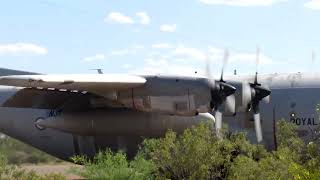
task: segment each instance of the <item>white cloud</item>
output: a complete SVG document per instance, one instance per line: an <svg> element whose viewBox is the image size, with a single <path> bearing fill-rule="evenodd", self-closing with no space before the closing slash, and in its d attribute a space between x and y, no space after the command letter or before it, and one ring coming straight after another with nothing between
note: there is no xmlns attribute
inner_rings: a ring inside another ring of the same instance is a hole
<svg viewBox="0 0 320 180"><path fill-rule="evenodd" d="M146 74L150 75L163 74L177 75L186 76L198 76L199 74L203 74L202 71L190 65L183 65L170 62L170 64L168 60L163 59L151 58L147 58L143 67L139 67L138 69L134 69L129 72L129 73L136 74ZM197 74L195 74L195 71L197 71Z"/></svg>
<svg viewBox="0 0 320 180"><path fill-rule="evenodd" d="M130 50L126 49L122 49L118 50L115 50L111 51L111 55L118 56L122 56L126 55L130 53Z"/></svg>
<svg viewBox="0 0 320 180"><path fill-rule="evenodd" d="M171 45L167 43L159 43L151 45L152 48L161 49L167 49L172 48L172 45Z"/></svg>
<svg viewBox="0 0 320 180"><path fill-rule="evenodd" d="M123 68L127 69L131 69L133 67L132 64L125 64L124 63Z"/></svg>
<svg viewBox="0 0 320 180"><path fill-rule="evenodd" d="M124 24L134 24L135 22L132 18L123 14L119 12L112 12L103 20L106 22L110 22Z"/></svg>
<svg viewBox="0 0 320 180"><path fill-rule="evenodd" d="M250 64L255 65L256 61L256 53L239 52L235 51L229 51L229 54L228 63L237 63ZM223 57L226 50L221 48L209 47L208 50L210 58L210 60L212 60L219 63L222 63ZM259 57L259 63L264 65L273 64L275 63L271 58L263 54L260 54Z"/></svg>
<svg viewBox="0 0 320 180"><path fill-rule="evenodd" d="M189 48L181 46L179 47L177 47L172 53L174 57L179 58L183 58L197 60L205 60L206 58L206 54L202 51L198 49L194 48Z"/></svg>
<svg viewBox="0 0 320 180"><path fill-rule="evenodd" d="M165 32L175 32L177 27L177 25L175 24L164 24L160 26L160 31Z"/></svg>
<svg viewBox="0 0 320 180"><path fill-rule="evenodd" d="M83 61L88 62L98 61L103 60L105 59L105 55L103 54L96 54L96 55L83 58Z"/></svg>
<svg viewBox="0 0 320 180"><path fill-rule="evenodd" d="M142 45L136 44L138 45L134 45L128 48L118 49L111 50L108 54L112 56L119 56L134 55L140 52L143 52L143 49L146 48Z"/></svg>
<svg viewBox="0 0 320 180"><path fill-rule="evenodd" d="M148 66L163 67L167 67L169 64L167 60L163 59L156 59L148 58L144 60L146 61L144 62L146 62Z"/></svg>
<svg viewBox="0 0 320 180"><path fill-rule="evenodd" d="M274 4L277 3L282 2L287 0L198 0L202 3L208 5L221 5L238 6L246 7L251 6L269 6Z"/></svg>
<svg viewBox="0 0 320 180"><path fill-rule="evenodd" d="M181 63L193 63L199 61L203 64L208 57L212 63L221 65L222 63L225 52L225 49L221 48L212 47L210 46L206 49L202 49L191 47L186 47L182 45L178 45L175 49L173 45L169 46L174 49L166 51L152 51L148 54L148 58L155 59L159 60L160 59L170 60L170 62ZM233 51L229 51L228 64L233 64L240 65L244 64L249 65L255 65L256 61L256 53L254 52L250 53L241 51ZM259 57L259 64L268 65L278 63L273 61L273 59L261 53ZM169 47L165 43L163 44L155 44L151 47L156 47L160 48L165 47Z"/></svg>
<svg viewBox="0 0 320 180"><path fill-rule="evenodd" d="M311 9L316 10L320 10L320 0L311 0L307 2L304 4L305 7Z"/></svg>
<svg viewBox="0 0 320 180"><path fill-rule="evenodd" d="M149 51L147 54L148 57L152 57L164 55L158 51Z"/></svg>
<svg viewBox="0 0 320 180"><path fill-rule="evenodd" d="M136 74L161 74L159 73L163 74L165 70L169 67L169 64L167 60L155 57L153 58L148 58L144 59L144 65L141 67L136 68L130 71L129 73Z"/></svg>
<svg viewBox="0 0 320 180"><path fill-rule="evenodd" d="M140 20L139 19L140 24L141 24L145 25L150 24L150 18L146 12L137 12L136 15Z"/></svg>
<svg viewBox="0 0 320 180"><path fill-rule="evenodd" d="M143 45L139 44L135 45L132 47L135 49L143 49L145 47Z"/></svg>
<svg viewBox="0 0 320 180"><path fill-rule="evenodd" d="M194 47L186 46L182 44L176 44L159 43L157 44L153 44L151 51L146 51L146 54L143 65L136 66L134 65L125 67L130 73L137 74L168 74L172 75L193 76L205 76L205 64L207 56L210 56L211 64L210 62L213 77L220 77L221 66L223 62L223 57L226 49L209 46L210 47L202 49ZM233 73L227 70L241 67L240 69L244 68L247 71L254 67L256 63L256 54L254 51L250 52L230 50L229 55L228 63L226 73ZM279 63L262 53L261 52L259 60L259 65L273 65ZM163 48L170 47L170 49L163 49L159 50L158 48ZM262 66L265 68L274 66Z"/></svg>
<svg viewBox="0 0 320 180"><path fill-rule="evenodd" d="M223 49L210 46L208 48L208 52L214 54L221 54L225 51Z"/></svg>
<svg viewBox="0 0 320 180"><path fill-rule="evenodd" d="M209 46L208 49L207 57L208 55L210 59L210 61L215 62L221 62L223 58L225 51L224 49L220 48L213 47Z"/></svg>
<svg viewBox="0 0 320 180"><path fill-rule="evenodd" d="M48 50L44 47L34 44L30 43L15 43L11 44L0 44L0 55L18 55L25 54L42 55L46 55L48 52Z"/></svg>
<svg viewBox="0 0 320 180"><path fill-rule="evenodd" d="M203 73L198 71L197 69L191 66L172 65L165 67L154 67L146 66L143 68L138 70L132 71L135 74L144 74L151 75L162 74L171 75L190 76L198 76ZM195 73L196 71L197 73L197 74Z"/></svg>
<svg viewBox="0 0 320 180"><path fill-rule="evenodd" d="M248 63L255 64L256 62L256 54L254 53L234 53L236 54L231 54L229 60L230 63ZM261 54L259 56L259 64L264 65L270 64L274 64L273 60L265 55Z"/></svg>
<svg viewBox="0 0 320 180"><path fill-rule="evenodd" d="M107 17L105 17L104 21L107 22L117 23L122 24L139 24L146 25L150 24L151 19L147 12L142 11L140 12L135 13L136 17L137 18L135 18L131 16L124 15L123 13L117 12L113 12L109 13Z"/></svg>

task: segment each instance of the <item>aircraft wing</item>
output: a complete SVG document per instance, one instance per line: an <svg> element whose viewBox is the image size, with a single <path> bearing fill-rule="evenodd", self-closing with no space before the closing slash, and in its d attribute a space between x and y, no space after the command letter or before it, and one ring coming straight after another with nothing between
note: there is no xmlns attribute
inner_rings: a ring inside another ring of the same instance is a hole
<svg viewBox="0 0 320 180"><path fill-rule="evenodd" d="M66 75L60 74L62 75L20 75L4 76L0 77L0 85L23 87L39 88L61 90L80 91L84 91L101 96L105 96L108 91L119 90L133 88L140 86L146 83L146 79L142 77L130 75L112 74L64 74Z"/></svg>
<svg viewBox="0 0 320 180"><path fill-rule="evenodd" d="M91 94L73 93L69 92L57 91L51 91L32 88L24 88L15 93L15 94L1 104L2 107L28 108L47 109L51 109L64 108L80 110L90 108L90 99L93 98Z"/></svg>

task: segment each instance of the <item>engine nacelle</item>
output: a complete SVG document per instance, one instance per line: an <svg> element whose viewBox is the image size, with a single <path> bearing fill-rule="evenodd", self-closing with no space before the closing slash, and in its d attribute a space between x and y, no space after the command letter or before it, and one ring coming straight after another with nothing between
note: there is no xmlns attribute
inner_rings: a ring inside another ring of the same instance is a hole
<svg viewBox="0 0 320 180"><path fill-rule="evenodd" d="M210 111L210 104L211 96L209 87L206 79L202 79L189 77L164 77L159 78L156 76L154 77L146 77L147 83L143 86L131 89L119 91L116 94L112 93L108 95L114 97L110 99L112 99L123 105L125 107L130 109L134 109L139 111L146 112L162 113L170 115L189 116L194 116L199 113L202 113Z"/></svg>

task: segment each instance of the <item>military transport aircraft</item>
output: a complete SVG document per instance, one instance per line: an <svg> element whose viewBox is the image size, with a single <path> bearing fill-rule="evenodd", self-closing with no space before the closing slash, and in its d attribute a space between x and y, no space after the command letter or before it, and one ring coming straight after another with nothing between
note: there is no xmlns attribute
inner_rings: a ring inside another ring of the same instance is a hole
<svg viewBox="0 0 320 180"><path fill-rule="evenodd" d="M0 131L59 158L67 160L72 156L80 154L92 156L101 149L110 148L114 150L121 149L132 155L137 150L137 146L143 137L155 137L162 136L169 129L179 132L202 121L214 120L218 137L223 122L227 123L232 131L248 130L248 137L252 142L265 144L269 149L277 147L275 135L276 129L275 122L283 118L300 126L299 133L305 138L310 138L319 122L316 107L320 100L320 75L299 73L291 74L278 74L246 76L232 76L223 78L223 70L220 80L215 80L211 77L209 68L207 68L207 77L191 77L155 75L151 76L104 74L100 69L98 74L62 75L49 75L4 69L0 69Z"/></svg>

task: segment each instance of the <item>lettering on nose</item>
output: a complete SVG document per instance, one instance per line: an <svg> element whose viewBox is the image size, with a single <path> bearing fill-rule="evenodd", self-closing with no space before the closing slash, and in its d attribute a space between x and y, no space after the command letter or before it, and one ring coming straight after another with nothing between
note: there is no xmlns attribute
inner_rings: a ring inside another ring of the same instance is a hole
<svg viewBox="0 0 320 180"><path fill-rule="evenodd" d="M312 117L290 117L290 122L295 124L299 126L303 126L305 125L312 126L316 126L319 124L316 121L316 119Z"/></svg>

